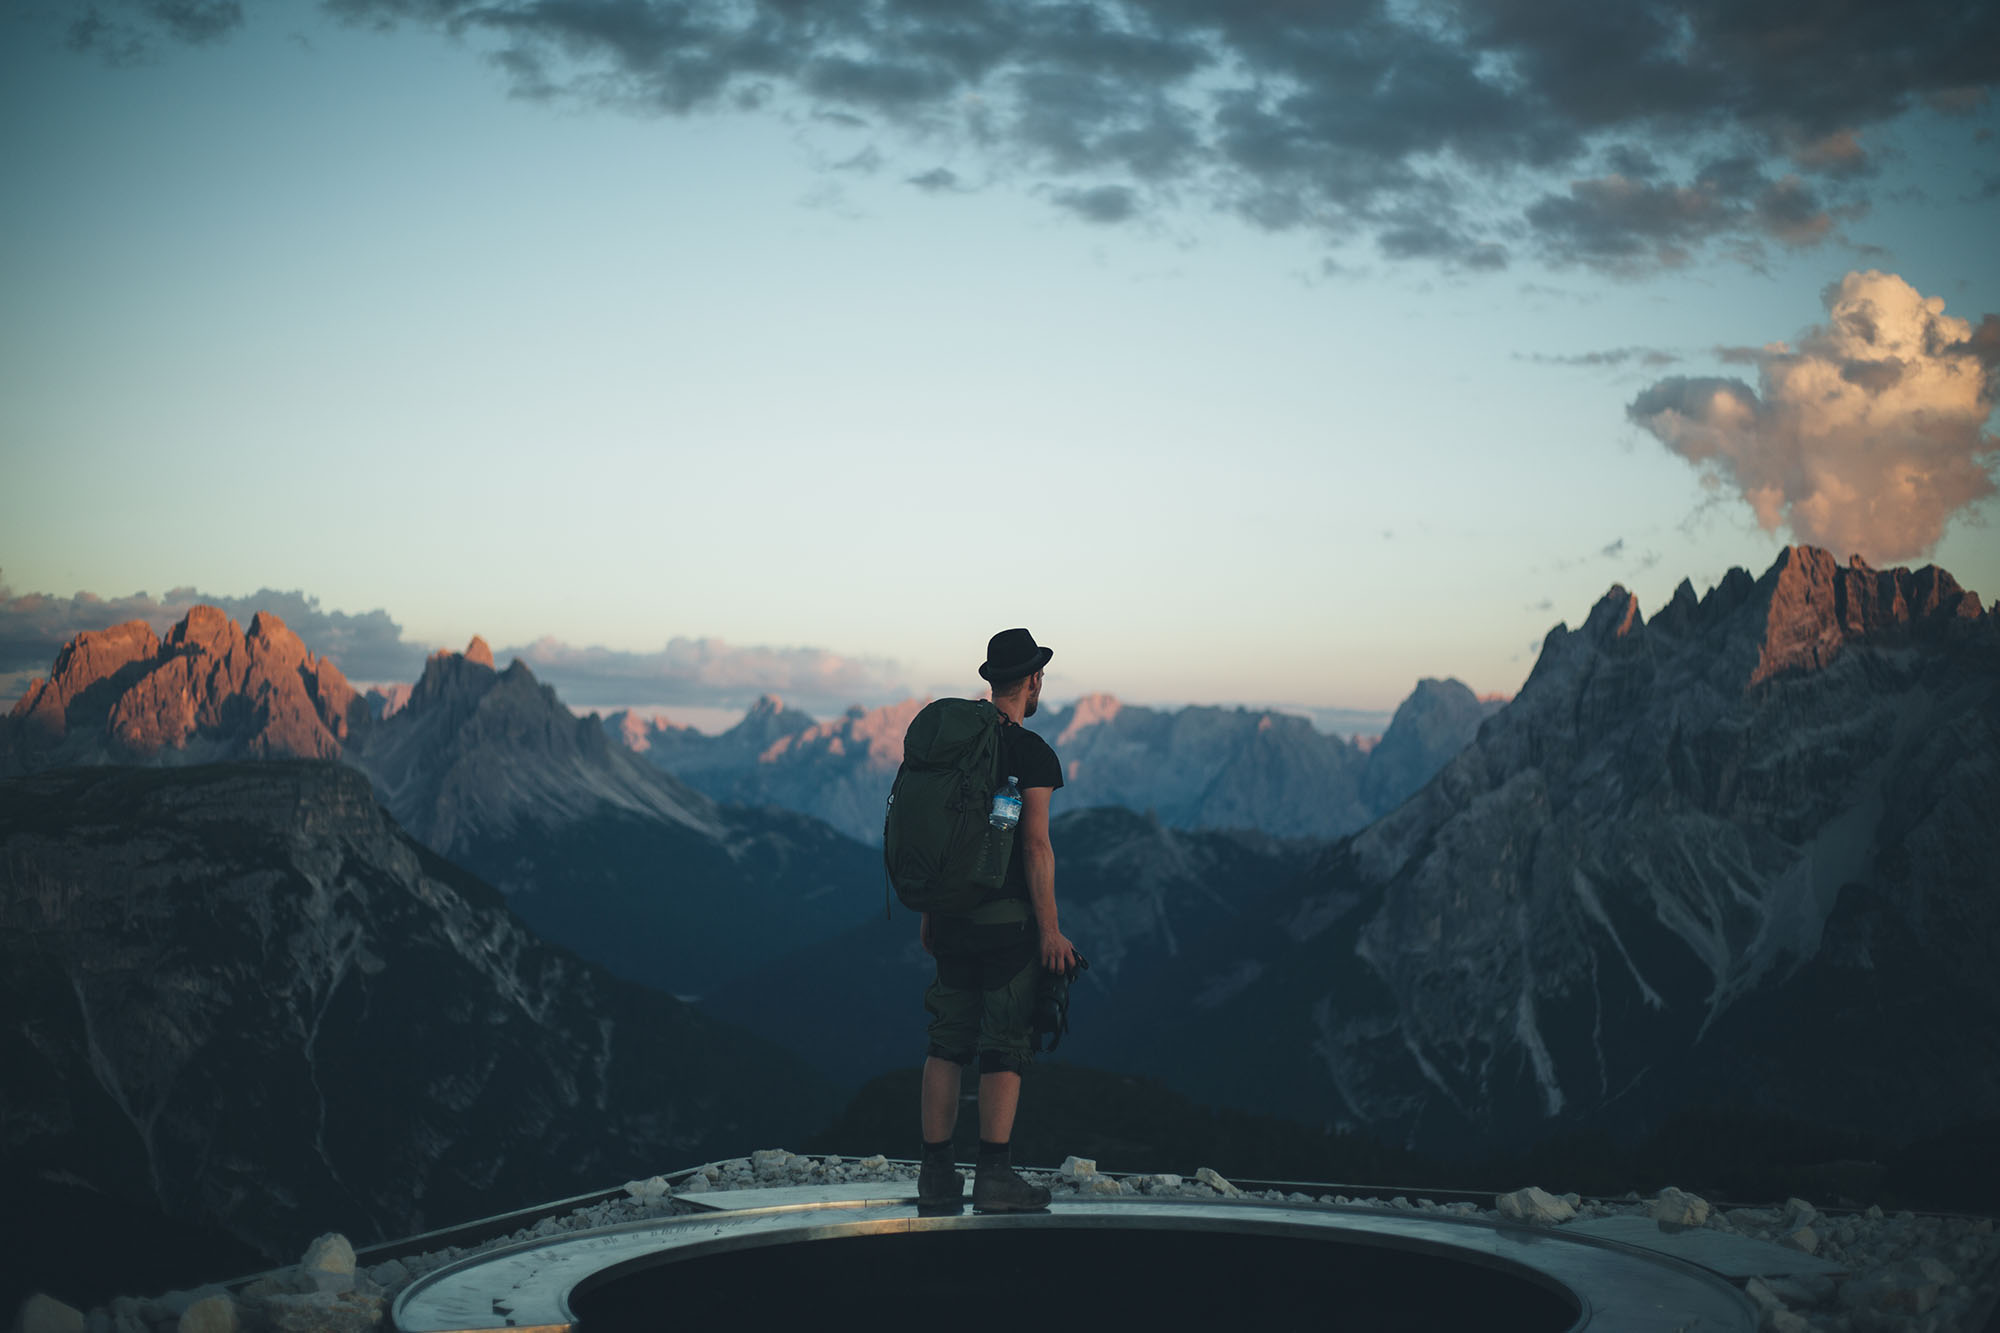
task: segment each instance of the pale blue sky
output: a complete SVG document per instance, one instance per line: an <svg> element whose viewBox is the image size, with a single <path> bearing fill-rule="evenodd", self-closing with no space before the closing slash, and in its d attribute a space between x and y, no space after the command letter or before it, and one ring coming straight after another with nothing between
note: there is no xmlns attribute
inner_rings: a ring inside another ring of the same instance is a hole
<svg viewBox="0 0 2000 1333"><path fill-rule="evenodd" d="M1788 340L1827 318L1820 291L1853 269L1883 268L1971 323L2000 308L1991 102L1965 117L1920 109L1867 127L1869 209L1806 249L1766 241L1757 266L1728 257L1723 234L1682 267L1613 271L1537 258L1525 242L1502 272L1386 255L1374 236L1262 230L1214 208L1195 174L1137 220L1095 223L1050 201L1077 181L954 133L843 126L812 115L827 104L781 85L763 108L668 115L515 97L477 39L342 26L308 3L257 5L219 41L158 43L130 68L64 47L72 9L16 4L0 11L0 567L14 594L296 588L350 613L383 608L422 643L565 641L647 653L678 635L890 659L912 689L968 688L987 633L1020 623L1057 648L1050 693L1109 690L1129 699L1390 708L1421 675L1456 675L1482 692L1516 690L1541 636L1622 580L1655 610L1684 575L1704 588L1734 563L1762 571L1791 534L1763 532L1734 494L1708 504L1695 469L1625 417L1625 406L1663 374L1756 376L1710 350ZM1990 599L2000 594L1992 502L1954 517L1930 557ZM1637 347L1678 354L1676 365L1577 366L1533 360ZM927 193L907 178L942 165L971 189ZM1511 178L1466 186L1502 218ZM149 3L106 7L142 29Z"/></svg>

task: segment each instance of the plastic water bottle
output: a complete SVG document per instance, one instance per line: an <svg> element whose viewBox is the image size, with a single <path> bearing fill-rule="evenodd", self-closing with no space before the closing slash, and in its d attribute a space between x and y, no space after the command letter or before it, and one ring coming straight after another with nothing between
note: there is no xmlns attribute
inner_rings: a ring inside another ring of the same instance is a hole
<svg viewBox="0 0 2000 1333"><path fill-rule="evenodd" d="M1013 830L1020 820L1022 806L1022 799L1016 777L1009 775L1004 786L995 793L989 817L989 823L993 828L1004 832Z"/></svg>

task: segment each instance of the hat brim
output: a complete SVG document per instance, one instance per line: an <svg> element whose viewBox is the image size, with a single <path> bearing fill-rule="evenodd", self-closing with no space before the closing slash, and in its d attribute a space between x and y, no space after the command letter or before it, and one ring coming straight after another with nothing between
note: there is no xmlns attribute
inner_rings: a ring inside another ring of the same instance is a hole
<svg viewBox="0 0 2000 1333"><path fill-rule="evenodd" d="M978 668L980 676L990 682L1013 680L1027 676L1044 667L1053 655L1053 649L1046 647L1039 647L1034 655L1017 663L995 665L989 661Z"/></svg>

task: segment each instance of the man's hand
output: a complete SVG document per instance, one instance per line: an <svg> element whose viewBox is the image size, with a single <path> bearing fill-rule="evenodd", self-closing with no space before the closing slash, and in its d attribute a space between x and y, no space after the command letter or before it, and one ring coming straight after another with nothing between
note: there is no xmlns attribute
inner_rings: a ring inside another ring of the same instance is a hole
<svg viewBox="0 0 2000 1333"><path fill-rule="evenodd" d="M932 936L931 917L929 912L922 912L920 916L920 942L927 954L935 955Z"/></svg>
<svg viewBox="0 0 2000 1333"><path fill-rule="evenodd" d="M1043 967L1050 972L1066 974L1076 966L1076 956L1074 945L1058 930L1043 932L1041 939L1041 959Z"/></svg>

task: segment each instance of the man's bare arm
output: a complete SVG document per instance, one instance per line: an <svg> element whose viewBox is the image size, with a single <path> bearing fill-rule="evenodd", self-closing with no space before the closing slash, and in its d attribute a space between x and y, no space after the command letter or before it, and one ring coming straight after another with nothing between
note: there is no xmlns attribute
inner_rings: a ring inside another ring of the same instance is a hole
<svg viewBox="0 0 2000 1333"><path fill-rule="evenodd" d="M1054 855L1048 829L1050 801L1054 788L1036 787L1024 789L1021 831L1021 848L1031 903L1039 929L1042 965L1051 971L1066 971L1074 965L1074 948L1059 929L1054 887Z"/></svg>

